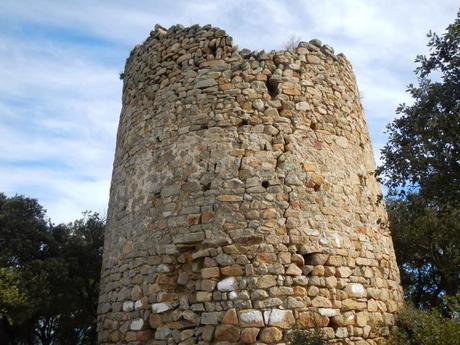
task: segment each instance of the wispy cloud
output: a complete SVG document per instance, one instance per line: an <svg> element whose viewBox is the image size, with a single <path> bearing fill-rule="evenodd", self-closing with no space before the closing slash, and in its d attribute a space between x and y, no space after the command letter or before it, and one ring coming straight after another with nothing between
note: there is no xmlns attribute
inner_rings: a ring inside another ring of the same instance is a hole
<svg viewBox="0 0 460 345"><path fill-rule="evenodd" d="M120 0L107 1L3 0L0 4L0 168L0 190L9 194L22 193L38 198L55 222L70 221L78 217L81 211L88 209L106 213L116 131L121 104L121 85L118 75L131 48L145 39L156 22L167 27L177 23L186 25L210 23L224 28L241 48L278 50L291 35L307 40L317 37L347 55L355 69L376 153L386 140L382 130L394 115L394 110L399 103L410 101L404 90L413 79L413 60L416 54L426 52L426 33L430 28L440 33L455 18L458 2L429 0L420 3L393 1L372 2L363 0L345 1L334 0L314 1L237 0L233 1L137 1L133 3Z"/></svg>
<svg viewBox="0 0 460 345"><path fill-rule="evenodd" d="M122 69L114 63L106 64L107 58L99 62L98 46L89 49L85 43L44 37L37 41L31 37L23 37L23 31L11 30L0 34L0 68L2 75L0 82L0 190L9 194L22 193L38 198L55 222L69 221L78 217L86 208L105 213L113 154L116 126L120 109L120 97L121 83L118 79L118 72Z"/></svg>

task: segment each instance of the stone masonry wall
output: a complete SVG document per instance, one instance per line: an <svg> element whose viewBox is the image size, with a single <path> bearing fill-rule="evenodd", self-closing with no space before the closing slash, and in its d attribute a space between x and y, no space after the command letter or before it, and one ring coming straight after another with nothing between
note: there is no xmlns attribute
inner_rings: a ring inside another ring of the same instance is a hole
<svg viewBox="0 0 460 345"><path fill-rule="evenodd" d="M372 150L351 65L342 54L335 55L332 49L319 41L301 42L296 49L268 53L239 50L223 30L209 26L185 28L178 25L166 30L158 25L146 41L132 51L124 71L123 105L119 126L105 241L98 323L99 344L276 344L285 343L290 329L320 326L332 344L380 344L392 325L402 294L391 237L385 226L386 216L379 186L373 175L374 165Z"/></svg>

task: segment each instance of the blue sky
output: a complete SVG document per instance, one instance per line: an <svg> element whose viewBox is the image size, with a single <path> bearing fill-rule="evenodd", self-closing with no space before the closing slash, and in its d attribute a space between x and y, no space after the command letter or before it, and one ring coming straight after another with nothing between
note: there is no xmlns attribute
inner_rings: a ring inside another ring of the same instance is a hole
<svg viewBox="0 0 460 345"><path fill-rule="evenodd" d="M212 24L226 30L240 48L264 50L279 49L292 36L307 40L318 38L346 55L354 67L377 159L379 150L386 141L384 126L394 118L397 104L411 101L405 91L407 85L414 80L414 59L417 54L426 53L426 33L430 30L440 33L454 20L458 9L458 1L443 0L407 1L336 0L274 1L270 0L196 1L90 1L0 0L0 191L8 195L21 194L36 198L46 209L53 222L68 222L80 217L84 210L93 210L105 215L108 199L117 124L121 107L121 82L118 77L132 48L146 39L156 23L168 27L177 23L185 25Z"/></svg>

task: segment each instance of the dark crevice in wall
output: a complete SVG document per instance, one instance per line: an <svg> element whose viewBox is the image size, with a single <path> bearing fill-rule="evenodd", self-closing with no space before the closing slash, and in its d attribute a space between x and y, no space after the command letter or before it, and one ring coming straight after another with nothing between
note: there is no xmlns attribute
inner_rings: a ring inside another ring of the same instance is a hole
<svg viewBox="0 0 460 345"><path fill-rule="evenodd" d="M211 186L211 182L209 182L207 183L202 186L202 190L205 191L206 191L210 190Z"/></svg>
<svg viewBox="0 0 460 345"><path fill-rule="evenodd" d="M212 54L215 58L217 51L218 47L216 46L209 46L210 54Z"/></svg>
<svg viewBox="0 0 460 345"><path fill-rule="evenodd" d="M313 261L314 255L317 253L307 253L309 254L304 254L302 255L304 259L305 265L313 265Z"/></svg>
<svg viewBox="0 0 460 345"><path fill-rule="evenodd" d="M275 98L279 93L279 83L277 80L270 78L269 78L266 83L266 85L268 92L272 98Z"/></svg>

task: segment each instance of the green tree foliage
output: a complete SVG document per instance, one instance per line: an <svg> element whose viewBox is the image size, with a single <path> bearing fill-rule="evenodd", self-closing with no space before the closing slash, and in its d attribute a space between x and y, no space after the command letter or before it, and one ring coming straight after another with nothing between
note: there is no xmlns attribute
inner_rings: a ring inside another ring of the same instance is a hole
<svg viewBox="0 0 460 345"><path fill-rule="evenodd" d="M409 189L417 192L430 205L435 205L441 208L447 205L459 206L460 202L460 11L454 23L448 26L446 33L440 37L436 34L431 32L427 35L430 39L428 46L431 52L429 56L418 56L415 62L419 64L415 71L419 82L419 86L409 85L408 90L415 102L411 105L400 104L396 114L401 115L388 126L389 140L382 151L383 165L380 169L383 174L384 180L394 194L405 192ZM433 77L438 81L433 81L429 77Z"/></svg>
<svg viewBox="0 0 460 345"><path fill-rule="evenodd" d="M104 221L97 214L85 213L83 218L67 225L54 226L45 219L45 212L36 200L20 196L9 198L0 193L0 245L2 249L0 253L0 344L94 344L96 340L96 310L102 253Z"/></svg>
<svg viewBox="0 0 460 345"><path fill-rule="evenodd" d="M400 345L458 345L460 337L460 322L445 318L436 310L419 310L408 305L398 316L396 325L390 337L389 344Z"/></svg>
<svg viewBox="0 0 460 345"><path fill-rule="evenodd" d="M397 110L398 117L388 126L389 141L382 150L383 165L377 169L389 190L389 199L387 203L398 262L401 269L406 296L419 307L427 307L443 305L443 296L456 296L460 288L460 159L460 11L453 24L449 25L444 35L440 36L434 33L428 33L430 52L428 56L419 55L416 59L417 67L415 71L418 78L418 85L409 85L408 90L413 99L413 105L401 104Z"/></svg>
<svg viewBox="0 0 460 345"><path fill-rule="evenodd" d="M443 305L443 296L454 296L459 292L460 280L459 274L460 260L460 213L458 208L445 209L441 212L434 208L426 207L423 199L414 194L404 199L397 199L387 202L387 206L396 253L401 272L402 280L406 297L418 307L426 308Z"/></svg>
<svg viewBox="0 0 460 345"><path fill-rule="evenodd" d="M19 277L17 271L13 268L0 267L0 319L6 319L10 322L14 321L10 318L10 311L14 308L24 308L27 301L24 293L20 291L19 285L20 283Z"/></svg>

